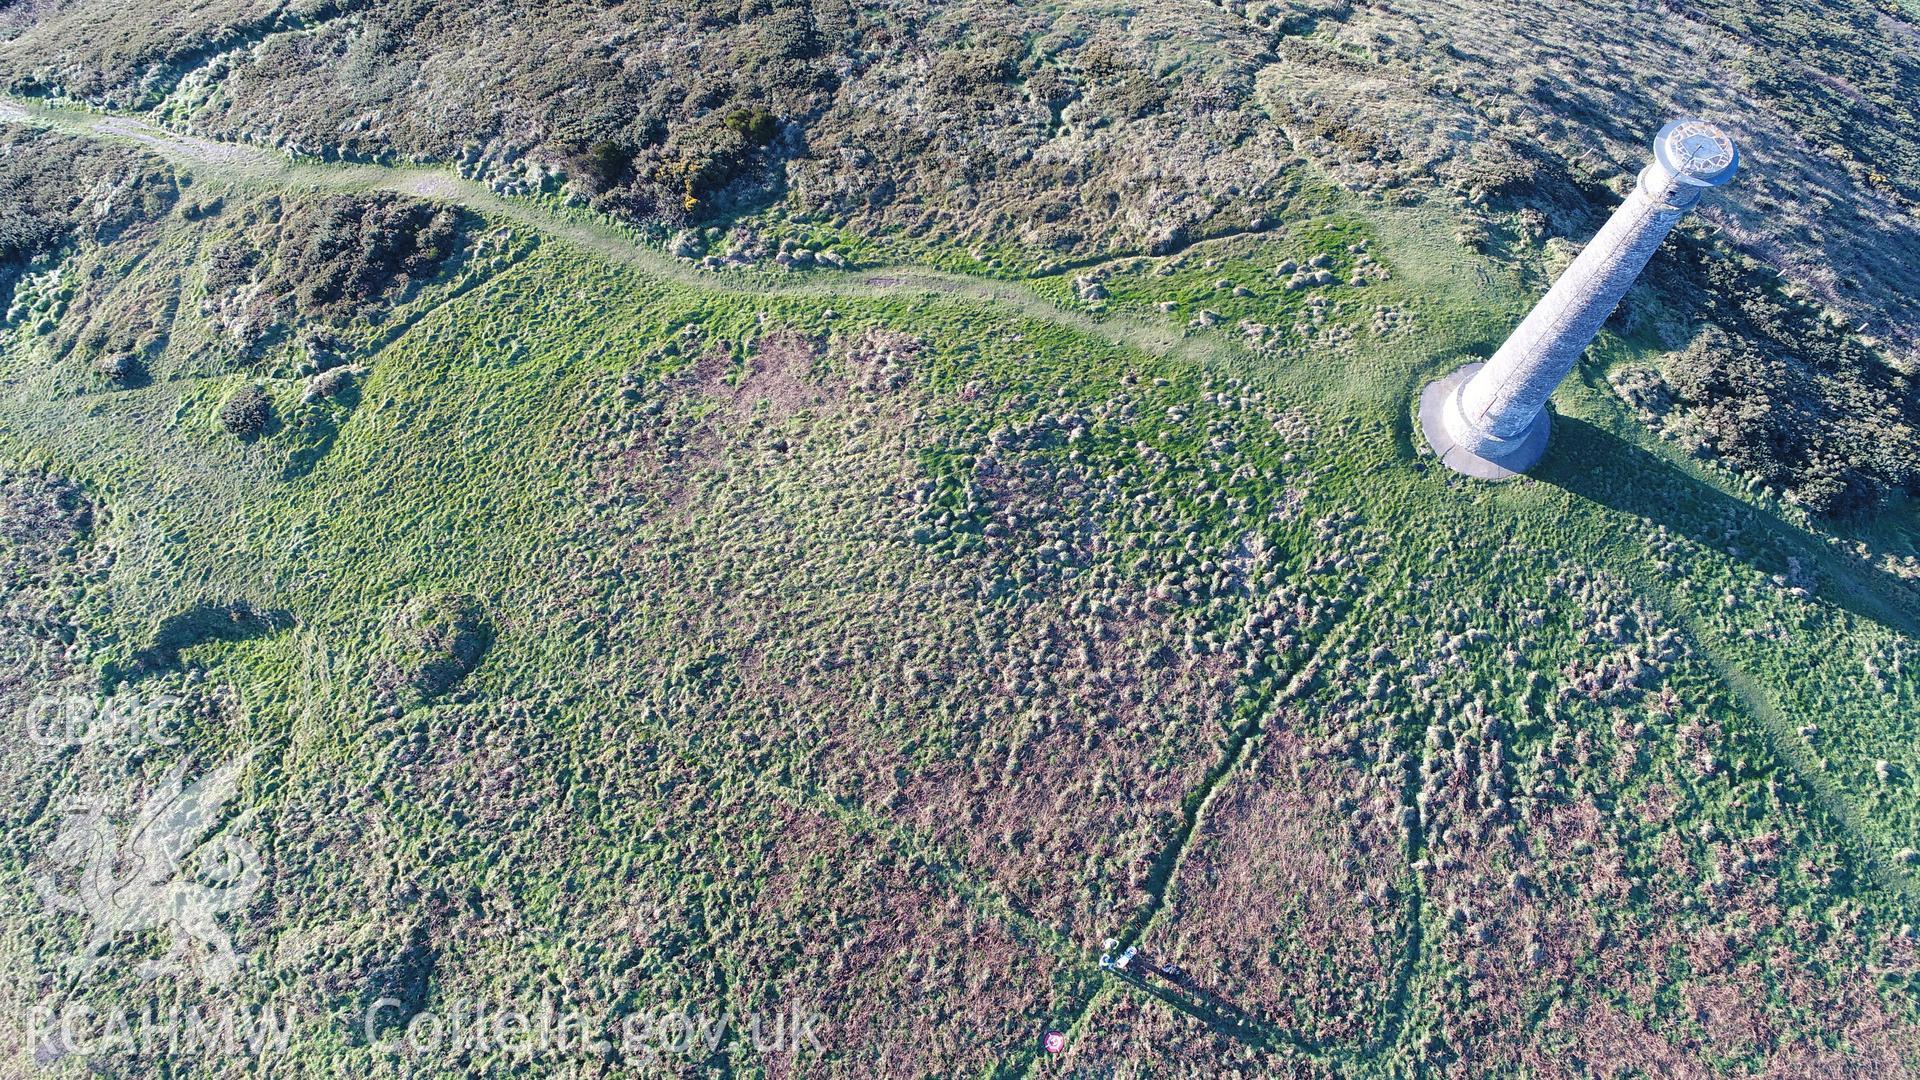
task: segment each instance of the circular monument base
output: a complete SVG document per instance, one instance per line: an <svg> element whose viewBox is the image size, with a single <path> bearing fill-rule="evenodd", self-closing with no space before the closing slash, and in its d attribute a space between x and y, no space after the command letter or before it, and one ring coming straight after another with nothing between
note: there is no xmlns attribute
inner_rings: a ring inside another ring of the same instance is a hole
<svg viewBox="0 0 1920 1080"><path fill-rule="evenodd" d="M1479 479L1495 481L1516 478L1538 463L1545 451L1550 433L1550 419L1544 408L1523 436L1501 445L1474 433L1459 412L1458 393L1461 386L1485 364L1471 363L1426 386L1421 393L1418 412L1420 425L1427 444L1444 465L1456 472Z"/></svg>

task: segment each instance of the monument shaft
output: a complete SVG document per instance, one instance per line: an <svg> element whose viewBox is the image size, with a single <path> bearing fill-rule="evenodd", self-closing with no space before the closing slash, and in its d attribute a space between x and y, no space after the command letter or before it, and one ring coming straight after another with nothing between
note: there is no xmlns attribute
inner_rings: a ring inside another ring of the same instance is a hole
<svg viewBox="0 0 1920 1080"><path fill-rule="evenodd" d="M1504 478L1529 469L1543 455L1549 431L1546 402L1586 349L1671 230L1708 188L1727 182L1737 167L1738 151L1720 130L1695 119L1669 123L1655 141L1655 159L1642 170L1632 193L1488 362L1469 366L1429 386L1421 399L1421 424L1431 446L1451 468L1488 479Z"/></svg>
<svg viewBox="0 0 1920 1080"><path fill-rule="evenodd" d="M1492 358L1461 389L1461 410L1467 421L1494 438L1509 440L1523 436L1560 381L1568 374L1687 208L1673 203L1677 183L1654 163L1646 167L1633 191Z"/></svg>

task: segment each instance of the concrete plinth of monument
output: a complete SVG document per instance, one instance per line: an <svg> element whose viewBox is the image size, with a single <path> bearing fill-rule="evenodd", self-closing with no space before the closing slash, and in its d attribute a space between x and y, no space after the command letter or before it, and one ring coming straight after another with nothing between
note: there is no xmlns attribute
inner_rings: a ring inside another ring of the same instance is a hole
<svg viewBox="0 0 1920 1080"><path fill-rule="evenodd" d="M1547 410L1543 409L1522 437L1502 442L1477 437L1460 412L1459 392L1464 383L1485 364L1473 362L1426 386L1421 393L1418 412L1420 425L1427 444L1444 465L1457 472L1480 480L1499 481L1522 475L1541 460L1547 446L1551 425Z"/></svg>

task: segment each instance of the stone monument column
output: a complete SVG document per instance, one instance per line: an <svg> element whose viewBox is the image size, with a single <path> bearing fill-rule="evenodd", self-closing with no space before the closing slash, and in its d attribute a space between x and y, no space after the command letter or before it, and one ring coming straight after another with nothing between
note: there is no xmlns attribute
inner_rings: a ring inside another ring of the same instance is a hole
<svg viewBox="0 0 1920 1080"><path fill-rule="evenodd" d="M1711 123L1684 118L1668 124L1656 136L1653 161L1642 170L1634 190L1490 360L1466 366L1424 388L1420 402L1420 419L1425 439L1445 464L1459 472L1486 479L1506 479L1533 467L1544 453L1549 435L1548 398L1583 353L1673 227L1709 188L1728 183L1738 167L1739 154L1732 140Z"/></svg>

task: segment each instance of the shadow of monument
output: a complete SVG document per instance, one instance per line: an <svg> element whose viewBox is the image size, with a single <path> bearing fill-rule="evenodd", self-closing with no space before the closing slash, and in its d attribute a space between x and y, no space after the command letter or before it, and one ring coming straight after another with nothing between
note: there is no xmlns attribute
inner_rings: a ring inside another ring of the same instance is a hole
<svg viewBox="0 0 1920 1080"><path fill-rule="evenodd" d="M1549 454L1530 475L1575 496L1656 523L1695 542L1726 553L1769 575L1787 573L1789 556L1798 558L1804 568L1819 572L1816 598L1910 637L1920 637L1920 588L1832 549L1821 537L1735 498L1694 477L1655 454L1585 420L1555 414Z"/></svg>
<svg viewBox="0 0 1920 1080"><path fill-rule="evenodd" d="M1217 1033L1263 1048L1277 1048L1284 1045L1300 1050L1312 1050L1309 1045L1295 1038L1277 1032L1264 1022L1218 995L1187 982L1159 982L1127 973L1115 971L1110 974L1154 997L1173 1008L1199 1021Z"/></svg>

